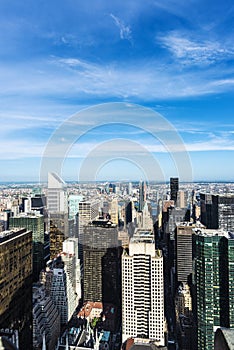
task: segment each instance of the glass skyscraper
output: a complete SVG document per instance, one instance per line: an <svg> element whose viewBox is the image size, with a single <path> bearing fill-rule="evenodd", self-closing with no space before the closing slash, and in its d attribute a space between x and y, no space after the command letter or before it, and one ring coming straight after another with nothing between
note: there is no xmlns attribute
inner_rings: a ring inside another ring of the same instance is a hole
<svg viewBox="0 0 234 350"><path fill-rule="evenodd" d="M198 231L195 236L196 251L195 253L196 259L195 263L196 269L197 309L198 333L198 349L203 349L210 350L214 348L214 332L219 327L234 327L234 298L234 269L233 265L234 261L234 235L218 230L212 230L204 229Z"/></svg>

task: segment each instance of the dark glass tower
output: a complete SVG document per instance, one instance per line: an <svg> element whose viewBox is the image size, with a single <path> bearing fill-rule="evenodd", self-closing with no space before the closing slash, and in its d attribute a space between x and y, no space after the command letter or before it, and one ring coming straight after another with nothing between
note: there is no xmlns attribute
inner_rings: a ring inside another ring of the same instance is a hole
<svg viewBox="0 0 234 350"><path fill-rule="evenodd" d="M229 231L234 231L234 194L228 194L222 195L206 193L200 193L201 209L201 222L208 228L212 229L216 229L220 228Z"/></svg>
<svg viewBox="0 0 234 350"><path fill-rule="evenodd" d="M92 222L92 224L84 226L84 233L85 241L83 247L83 262L84 296L84 302L89 301L95 302L97 301L101 301L105 303L112 303L119 306L120 300L119 294L120 282L120 260L119 256L118 233L117 226L107 221L109 220L98 220Z"/></svg>
<svg viewBox="0 0 234 350"><path fill-rule="evenodd" d="M177 201L177 196L179 188L179 178L175 177L177 178L172 177L174 178L170 178L170 199L174 201L175 205Z"/></svg>
<svg viewBox="0 0 234 350"><path fill-rule="evenodd" d="M214 335L215 327L225 327L232 328L234 325L233 297L234 299L234 271L233 267L234 261L234 237L230 234L215 230L203 230L195 235L196 249L196 257L195 270L197 297L197 310L198 332L198 349L214 350Z"/></svg>
<svg viewBox="0 0 234 350"><path fill-rule="evenodd" d="M28 214L22 213L15 217L10 217L10 228L19 227L17 228L24 227L32 232L32 237L33 243L32 241L33 261L33 281L38 281L40 272L44 267L44 216L36 212L33 212Z"/></svg>

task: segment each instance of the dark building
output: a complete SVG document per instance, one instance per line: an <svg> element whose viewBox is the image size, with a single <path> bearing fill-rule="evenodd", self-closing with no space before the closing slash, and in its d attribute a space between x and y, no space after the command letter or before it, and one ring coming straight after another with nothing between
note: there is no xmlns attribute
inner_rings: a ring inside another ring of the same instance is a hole
<svg viewBox="0 0 234 350"><path fill-rule="evenodd" d="M32 239L33 261L33 280L38 282L40 271L45 267L44 254L44 216L35 211L27 214L26 213L22 213L14 217L10 217L10 229L16 227L24 227L32 231Z"/></svg>
<svg viewBox="0 0 234 350"><path fill-rule="evenodd" d="M125 208L125 216L126 226L130 223L132 222L132 209L133 203L130 201L126 203Z"/></svg>
<svg viewBox="0 0 234 350"><path fill-rule="evenodd" d="M50 214L50 222L49 220L50 225L49 229L50 243L50 258L52 259L56 258L58 254L62 251L63 243L63 241L67 238L65 235L66 229L67 231L66 227L68 223L68 215L61 213L62 214L57 213Z"/></svg>
<svg viewBox="0 0 234 350"><path fill-rule="evenodd" d="M195 226L188 222L179 224L176 228L175 235L176 264L176 269L177 283L188 283L189 278L191 281L191 277L193 270L193 257L192 253L193 243L193 229Z"/></svg>
<svg viewBox="0 0 234 350"><path fill-rule="evenodd" d="M32 245L32 231L27 230L24 228L16 228L11 230L2 232L0 234L0 316L0 329L11 329L18 330L19 334L19 349L32 349L32 331L31 327L32 323Z"/></svg>
<svg viewBox="0 0 234 350"><path fill-rule="evenodd" d="M225 232L217 230L198 230L195 236L196 251L195 266L195 272L197 299L197 314L198 336L198 349L214 350L214 331L215 327L219 327L234 328L234 311L233 307L234 303L234 236Z"/></svg>
<svg viewBox="0 0 234 350"><path fill-rule="evenodd" d="M45 216L46 214L46 199L45 195L41 194L36 194L35 196L31 197L31 206L32 210L35 210L40 211L41 214Z"/></svg>
<svg viewBox="0 0 234 350"><path fill-rule="evenodd" d="M200 193L201 216L201 220L202 224L206 226L206 228L211 229L218 229L219 226L218 221L218 195Z"/></svg>
<svg viewBox="0 0 234 350"><path fill-rule="evenodd" d="M170 199L174 201L174 202L176 206L178 192L179 188L179 178L173 178L175 177L171 178L170 179Z"/></svg>
<svg viewBox="0 0 234 350"><path fill-rule="evenodd" d="M106 220L96 220L91 224L84 226L85 245L83 247L83 251L84 263L83 267L84 291L84 302L89 301L100 301L119 305L120 301L119 293L120 285L120 266L118 234L117 226Z"/></svg>
<svg viewBox="0 0 234 350"><path fill-rule="evenodd" d="M202 224L206 226L209 229L216 229L220 228L229 231L234 231L234 194L228 194L222 195L214 194L200 193L201 213L201 220Z"/></svg>
<svg viewBox="0 0 234 350"><path fill-rule="evenodd" d="M139 205L138 210L141 211L143 210L144 205L146 198L146 185L144 181L140 181L139 186Z"/></svg>
<svg viewBox="0 0 234 350"><path fill-rule="evenodd" d="M224 195L219 195L218 210L219 228L221 228L227 231L231 231L234 232L234 195L232 194L228 194Z"/></svg>

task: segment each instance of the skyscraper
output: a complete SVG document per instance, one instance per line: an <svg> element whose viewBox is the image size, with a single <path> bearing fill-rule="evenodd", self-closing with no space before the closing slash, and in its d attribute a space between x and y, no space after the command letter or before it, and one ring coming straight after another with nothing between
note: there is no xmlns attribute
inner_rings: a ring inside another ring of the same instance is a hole
<svg viewBox="0 0 234 350"><path fill-rule="evenodd" d="M38 211L34 211L30 213L21 213L18 215L10 218L9 222L10 228L20 227L24 227L28 230L32 231L32 240L33 262L33 277L34 281L38 281L40 271L44 268L44 216L37 212Z"/></svg>
<svg viewBox="0 0 234 350"><path fill-rule="evenodd" d="M217 229L219 228L228 231L234 231L234 194L220 194L200 193L201 211L201 222L209 229Z"/></svg>
<svg viewBox="0 0 234 350"><path fill-rule="evenodd" d="M38 349L42 348L43 336L45 336L46 348L48 350L54 350L56 346L58 339L60 335L60 317L57 309L50 296L46 294L44 286L38 283L33 286L33 349Z"/></svg>
<svg viewBox="0 0 234 350"><path fill-rule="evenodd" d="M0 232L0 317L0 328L11 328L19 331L19 341L20 349L31 349L32 343L31 324L32 320L31 316L32 306L31 297L32 299L32 231L27 230L24 228L17 228L7 231Z"/></svg>
<svg viewBox="0 0 234 350"><path fill-rule="evenodd" d="M146 198L146 183L144 181L140 181L139 186L139 211L142 211L143 209Z"/></svg>
<svg viewBox="0 0 234 350"><path fill-rule="evenodd" d="M120 286L119 273L120 269L119 262L119 256L118 233L117 226L106 220L97 220L84 227L85 243L83 247L83 264L84 286L84 301L94 301L92 302L100 301L119 305L120 301L119 290Z"/></svg>
<svg viewBox="0 0 234 350"><path fill-rule="evenodd" d="M96 200L92 200L90 201L83 201L79 202L79 206L78 225L78 231L79 251L79 257L81 261L81 266L83 263L83 245L85 244L84 231L84 226L88 225L89 223L98 218L99 214L99 202Z"/></svg>
<svg viewBox="0 0 234 350"><path fill-rule="evenodd" d="M55 259L47 264L46 271L41 274L41 281L45 284L45 288L47 293L53 301L57 308L59 312L61 322L61 326L67 324L71 318L78 304L80 295L79 294L79 287L77 279L78 274L76 269L79 269L79 265L77 261L77 254L73 254L74 249L70 250L72 248L69 244L64 246L68 252L63 252Z"/></svg>
<svg viewBox="0 0 234 350"><path fill-rule="evenodd" d="M210 350L214 348L214 333L217 327L234 327L234 313L233 309L234 301L234 271L233 267L234 263L234 238L232 234L219 230L203 230L196 231L195 240L195 254L196 258L195 265L195 272L197 295L197 309L198 331L198 349L205 349Z"/></svg>
<svg viewBox="0 0 234 350"><path fill-rule="evenodd" d="M191 223L185 222L186 223L181 223L177 225L176 230L175 240L176 248L176 267L177 283L181 282L181 283L187 284L189 276L191 277L193 270L193 256L192 252L193 242L193 228L196 226Z"/></svg>
<svg viewBox="0 0 234 350"><path fill-rule="evenodd" d="M174 202L176 206L178 192L179 188L179 179L176 177L171 177L170 180L170 199L174 201Z"/></svg>
<svg viewBox="0 0 234 350"><path fill-rule="evenodd" d="M163 274L163 259L161 250L155 250L155 245L153 233L149 231L144 231L138 230L131 239L129 246L129 253L124 251L122 257L122 338L123 342L130 337L138 338L143 338L147 341L154 341L159 346L164 346L164 297Z"/></svg>
<svg viewBox="0 0 234 350"><path fill-rule="evenodd" d="M67 212L68 211L67 204L66 184L65 183L57 174L53 173L48 173L48 185L47 206L50 213L58 213Z"/></svg>
<svg viewBox="0 0 234 350"><path fill-rule="evenodd" d="M55 258L57 254L61 252L62 248L62 242L69 236L68 219L68 204L66 186L65 182L55 173L48 173L48 183L47 204L49 220L50 243L50 247L51 259Z"/></svg>
<svg viewBox="0 0 234 350"><path fill-rule="evenodd" d="M206 226L207 229L217 229L219 228L218 217L218 195L210 194L209 192L208 194L204 193L200 193L201 216L201 220L202 224Z"/></svg>
<svg viewBox="0 0 234 350"><path fill-rule="evenodd" d="M79 202L83 200L83 196L80 195L70 194L68 198L69 215L69 219L75 219L77 214L79 210Z"/></svg>

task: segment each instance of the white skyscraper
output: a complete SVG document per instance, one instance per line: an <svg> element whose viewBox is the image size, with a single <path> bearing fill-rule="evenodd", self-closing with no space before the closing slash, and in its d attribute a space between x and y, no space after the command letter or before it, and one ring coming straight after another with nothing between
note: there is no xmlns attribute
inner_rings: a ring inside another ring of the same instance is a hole
<svg viewBox="0 0 234 350"><path fill-rule="evenodd" d="M65 183L57 174L53 173L48 173L48 199L47 197L48 204L47 202L48 209L50 213L67 213L68 209L67 204L67 200L66 185Z"/></svg>
<svg viewBox="0 0 234 350"><path fill-rule="evenodd" d="M163 259L161 250L155 250L155 246L154 237L151 231L138 230L131 239L129 246L129 255L125 250L122 256L122 338L123 342L130 337L137 338L144 338L146 341L153 342L158 346L164 346L165 342L164 335L164 297L163 274Z"/></svg>
<svg viewBox="0 0 234 350"><path fill-rule="evenodd" d="M79 301L74 286L75 283L72 271L72 267L74 267L73 261L74 261L73 257L66 259L61 254L62 261L56 260L52 261L50 266L47 267L44 273L41 280L45 280L45 287L47 292L52 300L56 306L60 315L61 325L67 324L71 318L77 306Z"/></svg>
<svg viewBox="0 0 234 350"><path fill-rule="evenodd" d="M73 287L77 295L78 301L81 297L81 286L80 265L80 261L78 258L78 239L73 237L66 239L63 243L63 252L66 255L62 254L62 259L65 263L66 268L73 285Z"/></svg>

